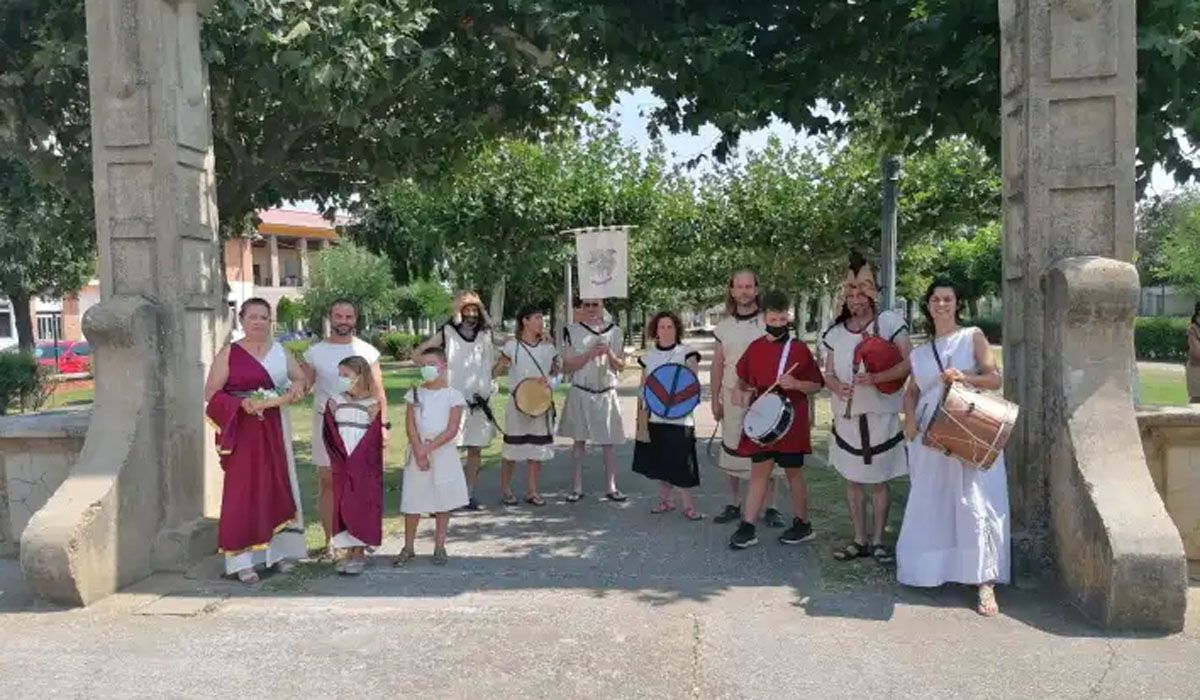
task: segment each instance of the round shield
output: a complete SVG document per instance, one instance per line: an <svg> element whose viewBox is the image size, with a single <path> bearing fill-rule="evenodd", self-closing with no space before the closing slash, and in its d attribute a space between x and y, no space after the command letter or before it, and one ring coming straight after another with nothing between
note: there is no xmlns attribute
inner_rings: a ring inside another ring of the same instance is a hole
<svg viewBox="0 0 1200 700"><path fill-rule="evenodd" d="M674 420L683 418L691 414L699 404L701 397L701 386L698 376L684 364L668 363L659 366L648 375L642 390L643 402L649 412L663 419Z"/></svg>

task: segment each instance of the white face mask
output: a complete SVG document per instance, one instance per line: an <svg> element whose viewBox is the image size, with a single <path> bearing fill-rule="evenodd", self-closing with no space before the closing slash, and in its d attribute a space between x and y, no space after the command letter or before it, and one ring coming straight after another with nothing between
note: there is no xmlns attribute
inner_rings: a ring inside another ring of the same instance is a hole
<svg viewBox="0 0 1200 700"><path fill-rule="evenodd" d="M353 388L357 382L355 378L343 376L338 376L336 386L339 393L349 393Z"/></svg>
<svg viewBox="0 0 1200 700"><path fill-rule="evenodd" d="M420 370L421 376L424 381L430 382L436 379L440 376L441 371L439 367L435 365L421 365Z"/></svg>

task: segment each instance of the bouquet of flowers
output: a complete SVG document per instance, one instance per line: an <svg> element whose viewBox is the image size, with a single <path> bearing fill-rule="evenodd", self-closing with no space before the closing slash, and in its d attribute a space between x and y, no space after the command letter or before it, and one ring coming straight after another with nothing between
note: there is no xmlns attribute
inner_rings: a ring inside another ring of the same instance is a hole
<svg viewBox="0 0 1200 700"><path fill-rule="evenodd" d="M253 401L259 404L266 404L263 409L278 406L277 400L283 396L284 392L278 389L259 388L252 392L249 397ZM257 414L260 421L265 419L261 409Z"/></svg>

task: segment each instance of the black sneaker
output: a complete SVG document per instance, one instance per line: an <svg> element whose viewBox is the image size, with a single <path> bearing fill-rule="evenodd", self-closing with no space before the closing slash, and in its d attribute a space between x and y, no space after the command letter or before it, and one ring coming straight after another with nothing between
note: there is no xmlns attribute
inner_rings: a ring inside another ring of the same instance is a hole
<svg viewBox="0 0 1200 700"><path fill-rule="evenodd" d="M763 515L763 521L766 526L773 528L782 528L786 526L786 522L781 512L775 508L767 508Z"/></svg>
<svg viewBox="0 0 1200 700"><path fill-rule="evenodd" d="M485 506L481 503L474 497L470 497L468 503L464 508L465 510L470 511L480 511L485 510Z"/></svg>
<svg viewBox="0 0 1200 700"><path fill-rule="evenodd" d="M722 513L712 519L714 522L720 524L725 524L731 522L740 518L741 512L739 507L734 505L726 505Z"/></svg>
<svg viewBox="0 0 1200 700"><path fill-rule="evenodd" d="M798 544L812 539L816 536L810 524L797 517L793 519L793 524L779 536L779 541L784 544Z"/></svg>
<svg viewBox="0 0 1200 700"><path fill-rule="evenodd" d="M758 539L756 535L756 529L754 525L743 521L729 540L729 545L731 549L745 549L758 544Z"/></svg>

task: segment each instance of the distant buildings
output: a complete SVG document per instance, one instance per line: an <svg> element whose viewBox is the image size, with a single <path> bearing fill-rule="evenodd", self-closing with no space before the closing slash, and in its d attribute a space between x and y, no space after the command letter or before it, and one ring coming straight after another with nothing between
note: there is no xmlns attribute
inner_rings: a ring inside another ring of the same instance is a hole
<svg viewBox="0 0 1200 700"><path fill-rule="evenodd" d="M259 213L260 223L253 237L228 240L224 245L226 279L229 286L228 304L234 309L244 300L255 296L265 298L274 306L283 298L300 298L309 274L311 253L339 244L338 227L347 222L340 219L332 224L317 213L285 209L271 209ZM76 294L60 299L37 299L31 304L34 321L34 334L37 341L83 339L82 315L100 300L99 280L93 280ZM10 301L0 296L0 351L18 343L15 316Z"/></svg>

